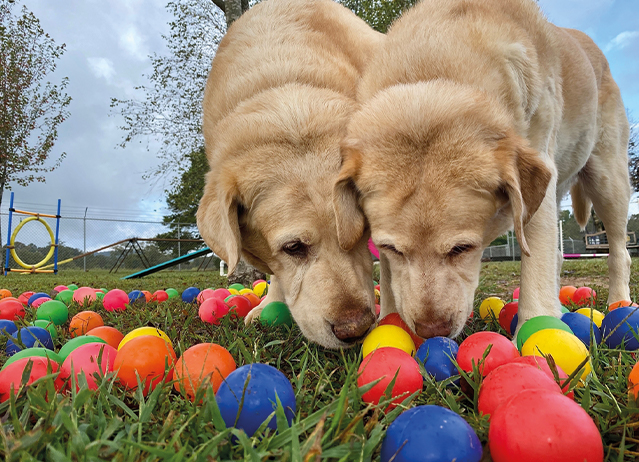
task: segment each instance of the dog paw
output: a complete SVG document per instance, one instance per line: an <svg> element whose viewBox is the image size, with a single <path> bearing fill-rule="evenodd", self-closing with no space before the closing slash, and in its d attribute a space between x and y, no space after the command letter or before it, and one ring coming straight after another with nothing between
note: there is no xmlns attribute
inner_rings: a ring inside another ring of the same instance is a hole
<svg viewBox="0 0 639 462"><path fill-rule="evenodd" d="M248 325L254 321L255 321L259 320L263 307L257 306L251 310L247 315L245 318L245 325Z"/></svg>

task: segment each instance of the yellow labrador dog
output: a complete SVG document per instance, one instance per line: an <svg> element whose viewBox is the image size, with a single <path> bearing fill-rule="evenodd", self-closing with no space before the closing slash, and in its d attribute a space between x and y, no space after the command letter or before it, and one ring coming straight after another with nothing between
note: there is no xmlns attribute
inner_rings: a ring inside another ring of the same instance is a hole
<svg viewBox="0 0 639 462"><path fill-rule="evenodd" d="M562 256L558 255L557 204L570 189L576 220L585 227L592 204L604 224L610 245L609 270L609 302L629 299L630 258L625 243L630 189L627 162L628 125L621 97L602 52L585 34L549 24L533 0L423 0L394 24L360 84L358 97L363 106L352 116L342 147L344 162L334 193L339 239L345 250L363 234L362 213L367 217L374 242L381 250L382 315L397 310L411 328L423 337L459 335L472 309L483 249L494 239L514 227L522 252L519 324L536 315L559 315L558 278Z"/></svg>
<svg viewBox="0 0 639 462"><path fill-rule="evenodd" d="M339 245L331 194L342 162L339 144L345 133L347 121L356 107L356 89L365 65L383 37L347 9L329 0L267 0L255 6L235 22L221 42L212 65L205 92L203 130L210 169L197 215L198 226L202 236L213 251L228 263L231 273L241 257L259 269L273 276L267 297L248 317L249 321L257 316L265 304L277 300L286 302L305 336L323 346L335 348L349 345L365 335L374 322L374 297L371 255L367 248L367 236L360 234L345 251Z"/></svg>

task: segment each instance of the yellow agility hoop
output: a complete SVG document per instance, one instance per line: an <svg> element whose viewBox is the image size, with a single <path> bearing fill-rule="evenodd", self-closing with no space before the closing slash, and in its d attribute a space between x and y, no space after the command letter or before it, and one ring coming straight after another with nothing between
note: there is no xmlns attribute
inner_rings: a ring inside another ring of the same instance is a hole
<svg viewBox="0 0 639 462"><path fill-rule="evenodd" d="M11 235L10 244L10 252L15 262L22 267L26 269L35 269L42 266L53 256L56 246L54 236L52 230L46 221L45 221L38 216L32 216L20 222ZM18 256L15 250L15 239L18 233L26 223L34 220L40 222L44 225L50 236L51 240L51 246L49 252L43 260L34 265L25 264Z"/></svg>

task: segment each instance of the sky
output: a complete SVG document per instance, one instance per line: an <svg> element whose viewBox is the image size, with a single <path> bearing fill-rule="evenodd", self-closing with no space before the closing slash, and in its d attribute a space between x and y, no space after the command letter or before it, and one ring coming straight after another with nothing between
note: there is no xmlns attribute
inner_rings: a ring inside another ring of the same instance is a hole
<svg viewBox="0 0 639 462"><path fill-rule="evenodd" d="M168 22L172 19L165 8L166 0L21 0L23 4L39 18L44 29L58 44L66 43L66 51L58 63L57 77L69 77L68 93L73 99L69 109L72 116L60 126L58 139L52 155L66 152L67 156L58 169L47 175L47 183L33 183L27 187L12 186L19 207L44 213L54 212L58 198L62 200L62 214L66 216L89 217L159 221L166 212L164 184L142 179L142 175L159 163L153 151L148 151L146 138L122 148L118 147L125 133L119 129L121 118L110 107L111 98L127 99L143 97L134 87L149 83L144 75L151 72L149 54L166 54L166 49L162 34L168 34ZM614 77L620 87L625 104L639 120L639 2L635 0L540 0L541 7L551 21L560 26L579 29L589 34L606 54ZM88 248L129 237L133 233L140 235L151 232L145 224L124 228L103 224L100 234L108 236L89 240ZM10 195L6 191L2 203L2 212L6 212ZM639 212L636 201L632 202L631 213ZM6 223L2 221L2 236L6 234Z"/></svg>

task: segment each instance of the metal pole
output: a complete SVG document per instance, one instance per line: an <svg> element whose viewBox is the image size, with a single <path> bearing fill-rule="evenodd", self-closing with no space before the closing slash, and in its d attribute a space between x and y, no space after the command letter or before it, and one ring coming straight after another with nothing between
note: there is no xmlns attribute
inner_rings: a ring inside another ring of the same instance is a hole
<svg viewBox="0 0 639 462"><path fill-rule="evenodd" d="M180 223L178 219L177 229L178 245L178 257L182 256L181 255L181 247L180 242L181 236ZM178 270L181 271L181 262L178 266Z"/></svg>
<svg viewBox="0 0 639 462"><path fill-rule="evenodd" d="M88 209L88 207L85 208L84 221L84 249L83 253L86 253L86 217ZM83 259L84 272L86 272L86 255Z"/></svg>
<svg viewBox="0 0 639 462"><path fill-rule="evenodd" d="M514 231L511 237L512 247L512 260L514 263L515 259L515 240ZM510 234L510 231L509 232Z"/></svg>
<svg viewBox="0 0 639 462"><path fill-rule="evenodd" d="M58 268L58 257L59 233L61 214L61 199L58 199L57 215L56 222L55 246L54 255L54 274L57 274Z"/></svg>
<svg viewBox="0 0 639 462"><path fill-rule="evenodd" d="M563 258L564 252L563 231L563 223L560 219L559 222L559 231L560 247L561 255Z"/></svg>
<svg viewBox="0 0 639 462"><path fill-rule="evenodd" d="M11 237L12 217L14 197L14 192L11 192L10 200L9 215L8 222L7 243L5 260L4 267L4 274L6 277L8 270L9 266L10 250L9 246L10 246Z"/></svg>

